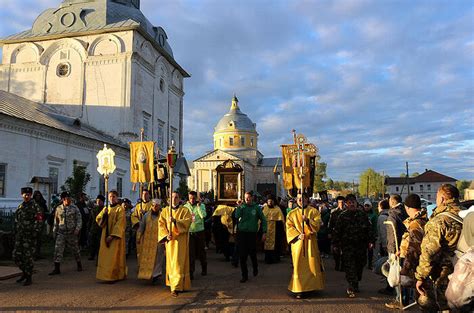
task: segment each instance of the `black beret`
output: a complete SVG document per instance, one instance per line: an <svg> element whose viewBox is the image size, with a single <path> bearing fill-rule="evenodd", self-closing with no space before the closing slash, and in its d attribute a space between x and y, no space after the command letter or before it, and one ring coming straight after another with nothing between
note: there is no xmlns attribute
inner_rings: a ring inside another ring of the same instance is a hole
<svg viewBox="0 0 474 313"><path fill-rule="evenodd" d="M404 203L406 207L412 208L421 209L421 201L420 197L416 194L409 194L405 199Z"/></svg>
<svg viewBox="0 0 474 313"><path fill-rule="evenodd" d="M99 194L99 195L95 198L100 200L104 202L105 202L105 197L103 195Z"/></svg>
<svg viewBox="0 0 474 313"><path fill-rule="evenodd" d="M33 189L30 187L24 187L22 188L21 189L21 194L23 194L27 193L31 194L33 193Z"/></svg>
<svg viewBox="0 0 474 313"><path fill-rule="evenodd" d="M336 201L345 201L345 197L341 196L338 196L336 199Z"/></svg>

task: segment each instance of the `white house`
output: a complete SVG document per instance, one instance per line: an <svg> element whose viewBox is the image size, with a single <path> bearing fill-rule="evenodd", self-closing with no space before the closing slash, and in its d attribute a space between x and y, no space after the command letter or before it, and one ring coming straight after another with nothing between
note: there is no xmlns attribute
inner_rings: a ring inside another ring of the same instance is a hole
<svg viewBox="0 0 474 313"><path fill-rule="evenodd" d="M410 193L416 193L422 198L424 198L433 202L436 200L436 194L439 187L443 184L447 184L447 183L455 185L456 179L447 176L434 171L426 169L425 172L415 177L411 177L407 179L403 177L386 177L385 183L388 194L400 194L404 198Z"/></svg>

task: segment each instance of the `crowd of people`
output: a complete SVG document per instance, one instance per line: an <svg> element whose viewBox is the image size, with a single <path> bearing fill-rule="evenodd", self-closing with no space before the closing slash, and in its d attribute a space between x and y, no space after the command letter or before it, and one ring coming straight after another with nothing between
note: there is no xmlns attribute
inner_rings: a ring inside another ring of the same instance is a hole
<svg viewBox="0 0 474 313"><path fill-rule="evenodd" d="M202 277L208 274L207 252L212 241L217 251L234 266L241 269L241 284L249 280L247 261L250 256L253 277L259 274L257 250L263 250L266 264L279 263L282 256L291 255L293 272L287 289L298 299L325 287L324 259L333 258L335 270L345 272L347 297L357 297L365 268L381 271L378 267L399 266L399 282L393 283L389 274L386 287L379 292L396 295L396 299L386 307L398 309L414 300L427 312L452 308L472 310L473 300L472 285L465 287L459 286L470 282L457 276L466 274L465 268L472 270L474 237L473 214L466 210L462 211L459 202L459 191L453 185L445 184L440 187L437 194L437 208L429 218L418 195L410 194L404 200L397 194L378 202L376 212L371 201L367 200L361 205L353 194L337 197L334 203L311 199L305 194L298 194L295 199L278 199L271 194L260 203L252 192L246 192L243 200L233 204L215 204L209 199L202 199L192 190L184 200L174 191L169 205L158 199L152 199L149 190L143 189L135 207L129 199L120 199L116 190L108 193L108 207L103 195L97 196L92 206L84 194L79 194L74 202L69 192L63 192L50 215L46 216L47 206L42 196L27 186L21 190L23 201L15 212L15 242L13 258L23 273L17 282L31 286L34 259L39 253L45 223L49 223L55 240L52 275L60 274L65 248L70 249L77 264L77 271L82 271L81 250L89 249L89 260L96 260L96 278L101 281L114 282L125 279L128 274L126 258L134 254L138 262L137 277L155 284L163 277L173 296L190 289L196 270L196 260L200 263ZM454 255L460 260L455 264Z"/></svg>

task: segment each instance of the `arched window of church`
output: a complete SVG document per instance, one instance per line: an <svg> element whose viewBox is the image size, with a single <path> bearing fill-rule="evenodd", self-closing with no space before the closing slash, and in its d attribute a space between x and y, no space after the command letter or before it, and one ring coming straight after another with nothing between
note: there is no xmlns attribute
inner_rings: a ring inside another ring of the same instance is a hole
<svg viewBox="0 0 474 313"><path fill-rule="evenodd" d="M245 146L245 137L242 136L240 139L241 141L241 146Z"/></svg>
<svg viewBox="0 0 474 313"><path fill-rule="evenodd" d="M233 137L229 137L229 145L232 146L234 145L234 138Z"/></svg>
<svg viewBox="0 0 474 313"><path fill-rule="evenodd" d="M254 145L254 140L253 136L250 140L250 146L253 147Z"/></svg>

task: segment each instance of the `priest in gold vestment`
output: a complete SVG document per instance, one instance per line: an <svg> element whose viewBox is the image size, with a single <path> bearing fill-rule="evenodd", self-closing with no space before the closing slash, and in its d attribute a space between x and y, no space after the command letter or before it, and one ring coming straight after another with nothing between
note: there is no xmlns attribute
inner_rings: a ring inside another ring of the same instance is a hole
<svg viewBox="0 0 474 313"><path fill-rule="evenodd" d="M124 208L118 204L118 193L115 191L110 191L108 195L110 205L104 208L97 216L96 221L98 225L102 228L102 233L98 261L96 277L98 280L109 281L116 281L125 279L127 272L125 257L125 232L126 222Z"/></svg>
<svg viewBox="0 0 474 313"><path fill-rule="evenodd" d="M282 211L279 206L275 205L276 197L270 194L267 198L267 203L263 207L263 213L267 221L267 230L266 237L264 245L265 257L265 263L269 264L276 263L280 262L280 256L282 251L283 243L285 236L284 226L285 224L285 219Z"/></svg>
<svg viewBox="0 0 474 313"><path fill-rule="evenodd" d="M161 199L152 199L152 209L142 217L137 234L137 242L139 242L142 248L138 261L139 267L138 278L147 280L151 279L153 284L157 283L162 274L163 267L165 260L164 243L158 242L159 217L161 212Z"/></svg>
<svg viewBox="0 0 474 313"><path fill-rule="evenodd" d="M139 223L145 214L150 210L152 206L152 202L150 200L150 193L148 189L143 189L141 193L141 197L139 201L133 209L130 218L131 218L132 230L135 234L138 231ZM136 243L137 261L140 257L141 246L137 235L136 239Z"/></svg>
<svg viewBox="0 0 474 313"><path fill-rule="evenodd" d="M170 287L172 296L176 297L178 293L187 290L191 289L189 254L189 230L192 220L192 216L190 210L179 203L180 199L178 193L172 192L172 202L171 217L169 206L163 209L159 219L159 232L158 237L160 242L166 242L166 285Z"/></svg>
<svg viewBox="0 0 474 313"><path fill-rule="evenodd" d="M298 299L308 292L324 289L325 283L324 270L320 256L317 241L317 233L321 225L321 217L319 211L315 208L307 205L308 201L307 195L298 194L297 200L298 206L287 214L286 229L287 240L291 247L292 258L293 262L293 273L288 288ZM304 203L304 217L302 213L303 201ZM304 234L302 225L304 220Z"/></svg>

